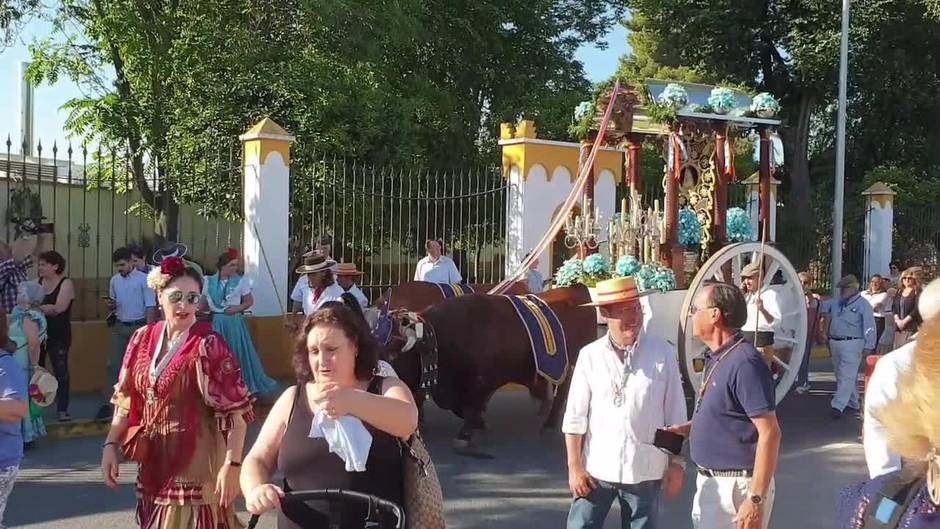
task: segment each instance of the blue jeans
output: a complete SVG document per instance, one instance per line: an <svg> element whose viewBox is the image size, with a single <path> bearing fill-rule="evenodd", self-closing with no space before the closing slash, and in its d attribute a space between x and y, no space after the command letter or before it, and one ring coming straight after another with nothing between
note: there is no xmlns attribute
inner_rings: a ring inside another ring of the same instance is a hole
<svg viewBox="0 0 940 529"><path fill-rule="evenodd" d="M808 336L804 354L801 364L799 368L796 383L797 386L802 386L808 383L808 367L813 347L813 338Z"/></svg>
<svg viewBox="0 0 940 529"><path fill-rule="evenodd" d="M621 516L621 529L655 529L661 488L662 480L647 481L632 485L598 481L598 486L586 497L576 498L572 503L567 522L567 529L601 529L615 498L619 500Z"/></svg>

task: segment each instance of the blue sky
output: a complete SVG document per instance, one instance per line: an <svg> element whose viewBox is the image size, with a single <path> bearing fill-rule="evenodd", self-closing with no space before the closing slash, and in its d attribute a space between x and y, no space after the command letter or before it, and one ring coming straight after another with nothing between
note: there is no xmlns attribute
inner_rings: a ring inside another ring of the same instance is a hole
<svg viewBox="0 0 940 529"><path fill-rule="evenodd" d="M43 22L33 22L26 27L19 39L13 46L0 50L0 135L0 153L5 153L7 135L18 135L18 87L19 63L29 59L28 44L37 38L41 38L48 33L50 26ZM62 128L67 114L58 109L68 100L81 95L77 87L67 79L61 79L56 85L42 85L35 90L35 121L36 137L42 141L44 149L50 148L54 139L61 145L67 140ZM626 39L626 29L617 23L605 38L609 45L605 50L592 46L583 46L576 55L584 64L587 77L594 82L603 81L616 71L619 57L629 51ZM14 151L19 149L14 145Z"/></svg>

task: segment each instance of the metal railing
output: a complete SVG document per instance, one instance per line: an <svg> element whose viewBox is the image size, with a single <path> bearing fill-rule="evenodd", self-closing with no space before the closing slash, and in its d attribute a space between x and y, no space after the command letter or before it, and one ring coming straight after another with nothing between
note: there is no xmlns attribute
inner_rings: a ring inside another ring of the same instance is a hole
<svg viewBox="0 0 940 529"><path fill-rule="evenodd" d="M335 157L323 158L313 157L314 162L296 164L292 167L290 228L292 257L290 274L303 251L319 246L318 241L324 237L330 240L334 260L355 263L365 274L360 286L375 298L379 290L412 280L417 260L424 255L424 244L427 239L442 240L447 254L453 258L465 281L472 283L496 283L503 277L505 250L504 246L508 187L497 167L468 168L463 167L452 170L428 170L417 168L378 167Z"/></svg>

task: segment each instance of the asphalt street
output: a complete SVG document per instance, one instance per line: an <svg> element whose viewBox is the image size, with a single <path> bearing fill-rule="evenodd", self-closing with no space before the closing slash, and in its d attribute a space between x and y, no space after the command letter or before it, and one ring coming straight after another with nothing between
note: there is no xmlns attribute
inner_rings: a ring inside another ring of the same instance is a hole
<svg viewBox="0 0 940 529"><path fill-rule="evenodd" d="M514 529L524 527L563 528L569 504L563 438L560 431L540 436L535 404L524 391L502 391L495 396L487 411L488 429L480 440L475 456L459 455L451 449L451 440L460 424L456 417L430 404L422 430L434 457L445 495L448 528ZM828 402L834 385L828 360L814 361L814 391L806 396L788 396L779 411L783 432L783 447L776 477L777 493L771 528L830 529L834 527L834 505L839 488L864 479L866 473L859 437L860 422L848 416L839 421L830 420ZM101 483L98 467L101 437L44 442L28 453L7 509L6 522L9 527L40 529L100 529L133 527L133 465L122 465L122 487L115 493ZM681 497L663 504L661 528L690 529L689 515L695 478L689 468ZM619 528L619 516L615 505L604 528ZM273 529L276 525L272 516L264 517L258 527Z"/></svg>

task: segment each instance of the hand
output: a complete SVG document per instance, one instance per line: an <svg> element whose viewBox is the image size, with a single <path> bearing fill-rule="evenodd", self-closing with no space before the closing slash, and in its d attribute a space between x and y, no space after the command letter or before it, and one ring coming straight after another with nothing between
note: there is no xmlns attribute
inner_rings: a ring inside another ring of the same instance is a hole
<svg viewBox="0 0 940 529"><path fill-rule="evenodd" d="M226 461L218 472L215 492L220 499L221 507L226 508L232 505L240 492L239 479L239 467L233 467Z"/></svg>
<svg viewBox="0 0 940 529"><path fill-rule="evenodd" d="M105 485L115 491L118 486L117 480L119 476L119 460L117 450L115 445L108 445L103 448L100 468Z"/></svg>
<svg viewBox="0 0 940 529"><path fill-rule="evenodd" d="M870 355L875 351L872 349L864 349L862 353L862 356L865 357Z"/></svg>
<svg viewBox="0 0 940 529"><path fill-rule="evenodd" d="M755 300L755 304L758 310L763 311L764 307L763 300L759 297Z"/></svg>
<svg viewBox="0 0 940 529"><path fill-rule="evenodd" d="M687 422L682 424L676 425L672 425L664 427L663 430L671 432L680 435L684 437L688 437L690 433L691 427L691 422Z"/></svg>
<svg viewBox="0 0 940 529"><path fill-rule="evenodd" d="M340 386L332 381L327 383L317 384L318 389L317 394L313 399L315 404L320 408L326 411L328 417L333 419L350 414L352 408L355 400L361 392L355 389Z"/></svg>
<svg viewBox="0 0 940 529"><path fill-rule="evenodd" d="M735 517L736 529L761 529L762 513L762 506L755 504L747 498L740 507Z"/></svg>
<svg viewBox="0 0 940 529"><path fill-rule="evenodd" d="M570 469L569 472L569 488L575 498L588 496L592 490L598 486L596 480L588 474L584 468L579 466L578 468Z"/></svg>
<svg viewBox="0 0 940 529"><path fill-rule="evenodd" d="M249 512L254 515L260 515L271 510L280 510L281 506L281 498L285 495L282 489L272 484L262 484L257 486L248 493L246 497L246 507Z"/></svg>
<svg viewBox="0 0 940 529"><path fill-rule="evenodd" d="M117 306L116 301L110 298L106 300L106 304L109 309L111 310L115 310Z"/></svg>
<svg viewBox="0 0 940 529"><path fill-rule="evenodd" d="M237 314L242 312L240 306L234 306L232 307L228 307L224 309L224 313L228 315L232 315Z"/></svg>
<svg viewBox="0 0 940 529"><path fill-rule="evenodd" d="M681 466L675 463L671 463L664 474L663 479L663 490L667 499L672 499L678 496L682 488L684 480L684 472Z"/></svg>

